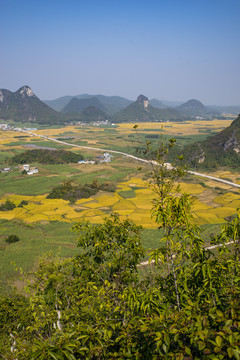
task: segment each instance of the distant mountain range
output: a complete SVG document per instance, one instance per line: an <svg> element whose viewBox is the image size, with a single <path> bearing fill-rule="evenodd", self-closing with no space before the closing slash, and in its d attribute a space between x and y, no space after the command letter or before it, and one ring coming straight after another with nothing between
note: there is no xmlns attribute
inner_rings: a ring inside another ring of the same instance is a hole
<svg viewBox="0 0 240 360"><path fill-rule="evenodd" d="M205 168L212 169L217 167L222 166L240 167L240 113L237 118L233 121L231 125L223 130L219 133L211 137L204 141L195 143L190 145L186 146L181 152L184 156L187 163L191 166L197 168Z"/></svg>
<svg viewBox="0 0 240 360"><path fill-rule="evenodd" d="M116 122L141 122L160 121L164 121L168 120L170 121L183 120L185 119L184 115L183 115L176 110L168 108L164 109L157 108L152 106L148 98L143 95L139 95L136 101L132 103L125 108L114 114L111 118Z"/></svg>
<svg viewBox="0 0 240 360"><path fill-rule="evenodd" d="M85 94L74 96L67 96L52 100L45 100L45 103L57 111L64 113L80 112L89 106L94 106L103 111L109 116L113 116L115 120L115 115L119 112L135 102L125 98L116 96L93 95ZM161 110L168 109L168 111L162 113L156 114L151 118L155 118L155 115L161 115L160 118L165 119L171 119L173 120L182 119L184 115L189 118L194 118L197 116L203 116L207 117L220 115L221 111L221 107L215 106L211 107L203 105L199 100L192 99L184 103L156 99L152 99L148 102L150 106ZM232 112L229 110L234 110L232 113L238 113L238 106L233 107L224 107L225 112ZM170 113L169 109L175 109L175 112ZM122 113L117 114L122 116Z"/></svg>
<svg viewBox="0 0 240 360"><path fill-rule="evenodd" d="M122 97L116 96L92 95L84 94L76 96L66 96L53 100L43 102L35 95L29 86L24 86L15 92L12 92L6 89L0 89L0 119L36 123L52 124L63 123L74 121L80 121L89 122L107 119L111 121L118 122L128 121L132 122L157 121L181 121L189 119L194 119L200 116L210 118L219 114L217 106L210 108L203 105L200 101L192 99L182 104L175 106L177 102L171 102L175 107L166 106L167 102L156 99L149 100L146 96L140 95L135 102ZM231 112L231 107L224 107L225 112ZM240 110L240 106L235 106L234 111Z"/></svg>
<svg viewBox="0 0 240 360"><path fill-rule="evenodd" d="M99 102L103 108L99 108L108 114L109 115L111 115L117 112L132 103L132 101L122 97L118 96L112 96L96 95L80 94L82 95L70 96L66 96L58 98L54 100L45 100L44 102L55 110L58 111L65 112L67 106L72 99L86 100L93 101L90 99L94 99L95 103L97 98ZM89 106L96 106L96 104L97 103L93 104L86 103L86 104L85 108ZM81 109L84 110L84 108Z"/></svg>

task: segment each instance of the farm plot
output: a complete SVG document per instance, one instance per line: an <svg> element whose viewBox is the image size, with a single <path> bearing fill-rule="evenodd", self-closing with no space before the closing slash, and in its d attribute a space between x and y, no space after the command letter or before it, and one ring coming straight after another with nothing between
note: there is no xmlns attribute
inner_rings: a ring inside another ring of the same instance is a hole
<svg viewBox="0 0 240 360"><path fill-rule="evenodd" d="M46 199L46 195L32 196L9 195L9 196L4 195L0 201L2 203L8 199L14 202L17 207L13 210L0 212L0 219L13 220L19 219L27 223L59 221L64 222L78 222L84 220L88 220L93 223L100 223L112 212L118 212L121 218L127 217L145 228L156 228L157 226L151 216L152 202L155 197L155 195L147 185L147 183L140 177L132 177L127 181L120 183L115 193L101 192L91 198L78 200L73 204L61 199ZM203 224L224 223L226 217L234 215L240 204L239 195L231 192L222 195L212 194L211 198L209 202L201 200L205 191L210 191L200 184L190 183L181 183L182 190L196 196L196 199L192 207L192 211L195 222L201 225ZM20 208L18 206L23 199L29 203ZM125 193L131 193L130 197L121 196Z"/></svg>

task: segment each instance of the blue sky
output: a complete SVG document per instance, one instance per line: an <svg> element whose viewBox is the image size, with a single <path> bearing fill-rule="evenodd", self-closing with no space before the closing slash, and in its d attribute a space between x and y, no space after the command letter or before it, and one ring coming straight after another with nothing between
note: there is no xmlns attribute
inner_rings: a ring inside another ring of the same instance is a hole
<svg viewBox="0 0 240 360"><path fill-rule="evenodd" d="M150 0L146 1L120 0L0 0L0 87L15 91L23 85L29 85L40 99L52 99L66 95L75 95L85 93L123 96L133 100L141 93L150 98L183 101L195 98L207 105L211 104L226 105L240 104L240 0Z"/></svg>

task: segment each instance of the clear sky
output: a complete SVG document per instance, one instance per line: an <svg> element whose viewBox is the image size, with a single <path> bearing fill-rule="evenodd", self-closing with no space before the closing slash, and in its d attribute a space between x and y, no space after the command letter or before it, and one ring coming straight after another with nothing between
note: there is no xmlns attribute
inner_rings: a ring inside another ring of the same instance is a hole
<svg viewBox="0 0 240 360"><path fill-rule="evenodd" d="M229 105L240 105L240 0L105 0L0 0L0 87L15 91L23 85L29 85L37 96L43 99L53 99L64 95L93 94L118 95L134 100L141 93L150 98L183 101L195 98L206 104Z"/></svg>

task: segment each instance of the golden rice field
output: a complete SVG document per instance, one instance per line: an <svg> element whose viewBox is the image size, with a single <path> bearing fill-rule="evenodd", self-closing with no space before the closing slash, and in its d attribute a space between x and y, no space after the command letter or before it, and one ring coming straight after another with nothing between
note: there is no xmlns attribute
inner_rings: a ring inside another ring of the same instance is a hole
<svg viewBox="0 0 240 360"><path fill-rule="evenodd" d="M6 149L7 145L22 140L24 146L24 143L30 144L35 141L39 140L43 141L45 140L40 136L56 137L64 136L68 133L72 134L77 139L86 141L89 146L98 146L103 141L110 145L113 143L116 143L116 139L109 139L108 140L103 127L87 127L88 131L83 127L74 126L59 127L61 128L40 129L33 132L39 135L41 135L32 137L20 132L14 131L0 131L0 150ZM149 134L153 133L162 129L164 134L174 136L181 134L182 135L197 135L207 130L220 131L231 124L232 120L219 120L215 119L210 121L205 120L189 121L182 123L168 122L140 123L137 131L140 132L148 131ZM135 134L136 132L133 128L133 124L129 123L122 123L117 125L116 130L116 134L123 135ZM123 146L127 144L122 139L118 139L118 145ZM22 148L22 145L13 145L11 148L16 149ZM27 136L21 139L15 137L19 135Z"/></svg>
<svg viewBox="0 0 240 360"><path fill-rule="evenodd" d="M0 202L4 202L7 198L12 201L18 206L22 200L27 200L29 204L22 207L17 207L10 211L0 212L0 219L12 220L13 219L19 219L27 223L52 221L77 222L84 220L88 220L93 223L102 223L105 217L113 211L118 213L121 218L128 218L134 221L136 224L141 225L145 228L156 228L157 226L151 216L152 201L155 195L148 187L146 182L140 178L136 177L132 177L127 181L120 183L115 193L100 192L96 196L86 199L77 200L75 204L71 204L67 201L60 199L47 199L45 195L34 196L6 195L0 199ZM182 190L197 196L192 208L195 221L200 225L210 223L225 223L224 217L235 214L237 209L240 205L239 195L229 191L222 195L209 199L209 203L202 201L199 195L204 198L203 193L209 190L199 184L191 184L181 183ZM135 196L127 199L125 199L120 195L121 191L128 191L133 189Z"/></svg>
<svg viewBox="0 0 240 360"><path fill-rule="evenodd" d="M207 129L216 131L220 131L222 130L231 124L232 120L223 120L215 119L210 121L208 120L203 120L187 121L182 123L180 122L167 122L155 123L157 122L141 123L137 124L138 126L138 131L142 131L152 129L149 133L154 133L154 130L158 130L162 129L169 135L176 135L180 133L183 135L196 135L201 133L202 131ZM121 133L128 133L133 131L133 124L129 123L122 123L117 125Z"/></svg>
<svg viewBox="0 0 240 360"><path fill-rule="evenodd" d="M0 212L0 219L20 219L27 223L52 221L77 222L84 219L94 223L101 223L105 217L113 211L118 212L121 218L127 217L146 228L153 228L157 226L151 217L152 202L154 195L147 186L146 182L139 177L132 177L127 181L119 183L116 193L100 193L91 198L79 200L73 205L66 201L57 199L55 200L46 199L46 195L32 196L22 196L15 194L7 194L0 199L0 203L5 201L8 198L14 202L16 206L24 199L30 203L22 208L16 208L12 211ZM227 185L217 183L211 180L204 179L204 183L210 187L220 186L226 193L222 195L217 195L217 193L199 184L183 183L182 186L183 191L196 195L196 200L193 206L193 213L196 223L200 224L213 223L223 223L225 217L235 214L237 209L240 205L239 195L233 193L231 188ZM172 135L174 136L178 134L187 135L196 135L200 134L207 129L216 131L220 131L231 124L232 120L198 120L181 123L168 122L156 123L140 123L137 131L142 131L146 130L150 133L154 133L154 130L164 130L164 134ZM91 146L98 145L98 139L107 139L108 135L104 133L104 128L98 127L88 127L85 129L78 126L67 126L62 128L37 130L36 134L52 137L57 137L66 136L66 134L73 134L78 139L86 141ZM18 143L20 140L28 144L37 140L44 141L40 136L32 137L17 131L0 131L0 150L24 148L20 144L7 147L8 143ZM212 176L228 179L235 182L240 183L240 175L226 170L212 172ZM121 135L134 133L133 124L125 123L117 125L115 132ZM120 195L121 191L129 191L134 190L134 197L128 198L124 198ZM21 135L27 137L19 138ZM46 140L46 146L48 146L48 141ZM121 138L117 143L121 143Z"/></svg>

